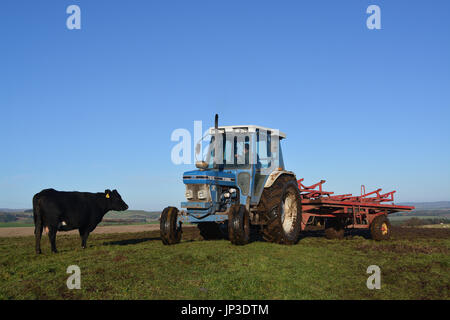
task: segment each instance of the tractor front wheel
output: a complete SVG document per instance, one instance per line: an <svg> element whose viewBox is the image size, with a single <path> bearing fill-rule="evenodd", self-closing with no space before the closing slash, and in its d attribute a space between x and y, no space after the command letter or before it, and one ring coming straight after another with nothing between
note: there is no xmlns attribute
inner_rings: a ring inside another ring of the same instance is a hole
<svg viewBox="0 0 450 320"><path fill-rule="evenodd" d="M370 226L370 231L372 238L373 239L379 241L383 240L387 240L390 238L391 232L391 225L388 219L385 215L382 215L375 217Z"/></svg>
<svg viewBox="0 0 450 320"><path fill-rule="evenodd" d="M178 213L178 209L174 207L166 207L163 211L161 215L160 222L160 234L163 244L168 245L176 244L181 241L181 237L182 231L181 222L177 223Z"/></svg>
<svg viewBox="0 0 450 320"><path fill-rule="evenodd" d="M246 206L241 205L235 208L229 212L228 228L229 238L231 242L236 245L244 245L250 242L250 223L249 214L245 207Z"/></svg>

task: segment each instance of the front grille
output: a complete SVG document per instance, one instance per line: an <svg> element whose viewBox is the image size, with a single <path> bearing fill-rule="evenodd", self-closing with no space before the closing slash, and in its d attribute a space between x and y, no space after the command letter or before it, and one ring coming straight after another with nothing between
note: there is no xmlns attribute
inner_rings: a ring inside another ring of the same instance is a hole
<svg viewBox="0 0 450 320"><path fill-rule="evenodd" d="M189 190L193 191L192 192L192 196L194 196L190 199L186 199L189 201L198 201L202 202L211 201L211 196L210 192L209 185L205 184L186 184L186 192ZM205 190L206 194L206 198L204 199L199 199L198 196L198 192L201 190Z"/></svg>

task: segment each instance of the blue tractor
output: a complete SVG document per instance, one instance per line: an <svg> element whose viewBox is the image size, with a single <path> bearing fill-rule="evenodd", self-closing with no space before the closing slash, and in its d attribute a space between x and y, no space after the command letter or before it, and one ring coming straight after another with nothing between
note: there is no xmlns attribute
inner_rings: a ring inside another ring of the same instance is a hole
<svg viewBox="0 0 450 320"><path fill-rule="evenodd" d="M226 238L236 245L243 245L249 243L251 231L257 231L267 241L283 244L292 244L297 241L301 228L301 199L296 177L293 172L285 170L280 143L286 136L277 130L253 125L235 126L218 126L218 116L216 115L214 127L209 129L207 137L203 137L203 143L207 140L206 152L201 152L202 142L196 145L196 152L201 154L201 160L196 162L197 169L183 173L183 181L186 187L186 201L181 203L182 211L174 207L166 207L161 214L160 223L161 238L164 244L169 245L179 243L181 239L183 221L197 225L203 238L207 240Z"/></svg>

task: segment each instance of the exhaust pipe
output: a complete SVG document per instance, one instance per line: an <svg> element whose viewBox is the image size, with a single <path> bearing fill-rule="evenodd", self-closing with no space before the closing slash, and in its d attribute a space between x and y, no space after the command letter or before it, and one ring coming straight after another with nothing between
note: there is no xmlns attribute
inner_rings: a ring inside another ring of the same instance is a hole
<svg viewBox="0 0 450 320"><path fill-rule="evenodd" d="M218 127L218 114L215 114L215 128L217 131Z"/></svg>

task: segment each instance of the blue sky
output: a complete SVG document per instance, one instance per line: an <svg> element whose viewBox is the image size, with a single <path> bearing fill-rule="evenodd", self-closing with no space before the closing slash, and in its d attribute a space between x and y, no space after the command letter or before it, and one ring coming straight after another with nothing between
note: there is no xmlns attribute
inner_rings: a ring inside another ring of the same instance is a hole
<svg viewBox="0 0 450 320"><path fill-rule="evenodd" d="M219 112L221 125L256 124L279 129L287 134L283 147L286 166L310 184L325 178L327 189L338 192L359 194L361 183L368 189L397 190L397 202L450 200L450 36L450 1L239 1L235 0L177 1L31 1L5 0L0 6L0 207L30 208L32 195L45 188L97 192L116 187L132 209L158 210L168 205L178 206L184 195L182 173L193 166L172 164L170 153L175 144L169 139L173 130L183 128L193 131L193 120L202 120L205 128L213 123L214 114ZM81 7L81 30L68 30L66 9L71 3ZM381 30L368 30L366 9L371 3L381 7Z"/></svg>

